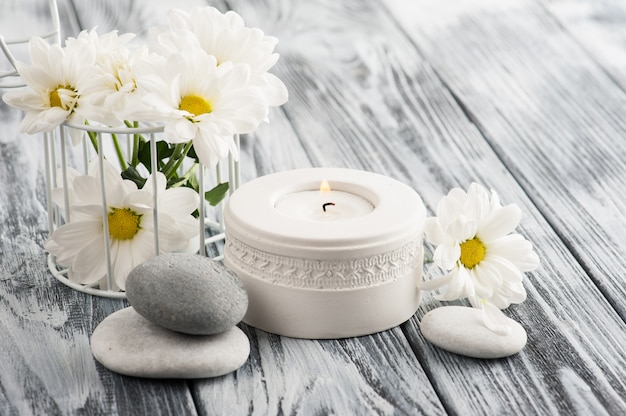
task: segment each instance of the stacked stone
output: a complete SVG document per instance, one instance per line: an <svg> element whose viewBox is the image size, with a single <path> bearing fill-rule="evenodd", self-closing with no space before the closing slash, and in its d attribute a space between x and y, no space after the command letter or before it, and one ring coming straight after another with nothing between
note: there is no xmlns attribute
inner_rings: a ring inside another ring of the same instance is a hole
<svg viewBox="0 0 626 416"><path fill-rule="evenodd" d="M220 376L231 372L243 365L249 356L250 346L248 338L236 325L243 318L248 306L248 298L243 284L238 277L218 262L199 255L178 253L158 256L143 263L131 272L126 283L126 295L131 306L114 313L101 322L92 334L91 345L93 356L103 365L113 371L130 376L156 378L204 378Z"/></svg>

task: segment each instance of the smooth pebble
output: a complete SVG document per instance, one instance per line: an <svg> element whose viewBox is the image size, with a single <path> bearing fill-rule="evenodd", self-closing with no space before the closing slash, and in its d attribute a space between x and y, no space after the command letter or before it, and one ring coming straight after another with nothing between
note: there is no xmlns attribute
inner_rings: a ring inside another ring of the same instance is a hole
<svg viewBox="0 0 626 416"><path fill-rule="evenodd" d="M250 350L249 339L238 327L234 327L225 332L215 335L192 335L171 331L156 325L138 314L131 306L111 314L96 327L91 339L91 347L94 357L103 365L113 371L130 376L152 378L206 378L220 376L236 370L247 360Z"/></svg>
<svg viewBox="0 0 626 416"><path fill-rule="evenodd" d="M424 337L433 344L445 350L462 355L477 358L500 358L509 356L517 353L523 349L527 341L527 334L523 327L518 323L510 318L506 318L511 326L510 334L501 335L489 330L483 323L481 319L482 311L478 309L458 306L443 306L430 311L421 320L420 329Z"/></svg>
<svg viewBox="0 0 626 416"><path fill-rule="evenodd" d="M173 253L157 256L144 262L131 271L126 281L126 294L129 302L137 312L154 323L169 329L189 334L216 334L227 330L241 321L248 307L248 297L242 281L221 263L196 254Z"/></svg>

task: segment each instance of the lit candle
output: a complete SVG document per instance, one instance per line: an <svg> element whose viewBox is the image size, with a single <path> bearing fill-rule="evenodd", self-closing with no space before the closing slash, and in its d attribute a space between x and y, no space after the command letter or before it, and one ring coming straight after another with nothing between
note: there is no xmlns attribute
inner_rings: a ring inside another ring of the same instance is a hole
<svg viewBox="0 0 626 416"><path fill-rule="evenodd" d="M373 211L374 207L371 202L356 194L344 191L332 190L328 181L323 180L320 185L319 190L313 190L301 191L288 194L282 197L276 202L275 207L280 213L293 218L314 221L329 221L346 220L363 216Z"/></svg>
<svg viewBox="0 0 626 416"><path fill-rule="evenodd" d="M231 195L224 212L226 237L224 264L240 277L248 291L249 305L243 322L272 333L301 338L342 338L379 332L402 323L414 314L420 302L420 293L416 286L421 277L423 260L422 235L425 217L425 209L417 193L397 180L368 172L345 169L314 168L281 172L257 178L241 186ZM320 183L326 179L333 189L319 192Z"/></svg>

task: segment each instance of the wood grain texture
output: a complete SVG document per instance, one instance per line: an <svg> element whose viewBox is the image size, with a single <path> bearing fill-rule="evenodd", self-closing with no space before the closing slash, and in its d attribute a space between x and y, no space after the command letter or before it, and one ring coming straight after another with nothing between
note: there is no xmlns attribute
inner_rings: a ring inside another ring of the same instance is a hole
<svg viewBox="0 0 626 416"><path fill-rule="evenodd" d="M530 300L511 312L529 327L531 343L522 356L494 364L457 357L434 349L421 338L414 319L404 328L445 406L452 413L490 414L536 412L554 413L576 411L585 408L613 412L624 409L623 361L624 325L611 306L560 240L517 182L514 172L509 172L510 157L502 157L482 136L481 128L470 118L433 69L413 48L410 41L394 28L394 22L366 3L336 5L323 2L291 5L279 12L270 5L265 13L256 5L252 8L243 2L232 5L234 9L266 26L275 20L277 27L267 31L289 41L280 43L282 60L276 71L288 84L291 95L290 102L283 107L313 165L358 167L391 175L414 186L432 206L447 189L476 180L498 189L505 201L517 201L529 215L522 224L522 231L537 245L537 249L548 262L543 269L531 276ZM306 22L314 9L325 26L307 29ZM606 333L615 334L616 342L605 346L602 340ZM542 356L554 361L546 375ZM580 398L576 394L584 385L591 393ZM419 315L436 305L426 302ZM424 353L424 348L437 351L435 356ZM589 308L580 298L592 303ZM518 391L511 401L511 391Z"/></svg>
<svg viewBox="0 0 626 416"><path fill-rule="evenodd" d="M124 306L123 302L96 298L71 290L55 281L48 272L43 244L47 235L46 214L40 199L41 173L37 169L39 158L35 138L22 136L11 142L0 142L0 188L2 195L0 203L0 330L3 334L0 340L0 415L37 414L74 414L82 411L88 414L122 413L165 414L194 413L194 404L186 385L164 381L148 381L119 376L101 367L92 357L88 338L96 325L109 314Z"/></svg>
<svg viewBox="0 0 626 416"><path fill-rule="evenodd" d="M426 343L411 322L405 329L431 377L442 377L443 401L455 412L486 413L496 414L503 411L542 413L577 413L593 409L595 413L620 413L624 411L625 399L623 350L626 341L623 322L615 311L624 311L620 296L623 257L619 256L622 220L615 221L617 214L609 203L593 217L583 206L602 205L594 196L623 202L622 190L617 185L622 167L617 161L620 145L609 152L610 145L620 133L611 111L593 108L600 96L621 101L621 92L594 63L584 60L585 53L557 27L550 26L551 16L531 2L516 2L514 7L485 2L471 5L429 3L422 8L408 9L404 2L389 2L392 13L429 61L468 117L486 138L487 144L464 135L448 135L461 154L471 155L483 149L485 157L474 159L470 175L477 174L502 194L505 201L517 201L530 216L523 219L521 229L535 245L543 260L541 269L528 275L528 301L512 308L510 313L524 323L529 333L529 344L520 355L503 364L497 363L484 368L480 361L463 369L465 377L483 382L472 385L461 384L449 367L472 361L436 351ZM613 124L614 136L587 136L581 132L584 123L575 117L587 113L603 120L587 121L586 131L593 131L595 123L607 128ZM512 188L499 175L515 177L523 189ZM612 181L605 194L589 193L590 188L601 189L606 181ZM591 260L610 275L606 276L588 266ZM582 100L570 99L568 90L581 92ZM481 383L491 379L496 384L506 379L503 385L486 387ZM515 390L515 401L504 401L511 390ZM584 74L593 74L592 78L576 73L580 65ZM550 138L545 131L562 131ZM611 171L600 177L596 169ZM594 82L593 87L582 88L584 83ZM547 24L552 32L540 32ZM502 380L496 374L509 373ZM491 394L503 396L494 401ZM608 291L610 302L604 298Z"/></svg>
<svg viewBox="0 0 626 416"><path fill-rule="evenodd" d="M148 2L144 0L140 1L125 1L117 0L102 2L88 2L77 0L67 0L74 13L75 18L79 25L79 30L89 30L95 27L99 33L105 33L112 30L116 30L120 33L135 33L139 39L146 39L150 27L167 25L168 11L173 8L188 10L196 6L205 6L208 2L201 0L158 0Z"/></svg>
<svg viewBox="0 0 626 416"><path fill-rule="evenodd" d="M626 191L623 182L626 172L623 161L626 154L625 121L617 115L626 104L626 94L613 81L568 34L542 6L532 1L516 1L511 7L500 7L494 2L485 1L473 6L440 7L430 1L430 20L417 10L404 13L404 3L392 2L396 16L454 94L473 122L477 124L496 154L503 161L567 246L576 256L622 317L626 319L626 289L622 283L626 265L622 247L626 242L626 222L624 218ZM408 22L405 16L416 16Z"/></svg>
<svg viewBox="0 0 626 416"><path fill-rule="evenodd" d="M300 414L304 415L335 414L445 414L442 406L400 330L396 329L371 336L340 340L315 341L286 338L247 328L253 348L249 362L237 372L222 379L208 380L194 384L194 396L200 404L198 409L201 414Z"/></svg>
<svg viewBox="0 0 626 416"><path fill-rule="evenodd" d="M542 3L564 28L607 73L622 89L626 89L626 4L618 0L604 0L600 1L580 0L549 0Z"/></svg>
<svg viewBox="0 0 626 416"><path fill-rule="evenodd" d="M41 138L17 134L21 114L0 102L0 334L0 415L123 414L195 414L195 406L186 383L163 380L146 380L123 377L109 371L96 363L91 354L89 338L96 325L112 312L125 306L124 302L88 296L69 289L56 281L48 271L46 254L42 247L47 235L47 226L43 180L43 155ZM5 37L23 35L9 30L14 27L29 30L38 27L49 27L46 2L21 2L3 2L0 6L0 28ZM30 10L29 20L23 19L30 27L11 24L8 18L21 19L23 9ZM68 16L67 3L60 2L61 16ZM71 28L73 24L63 17L64 27Z"/></svg>
<svg viewBox="0 0 626 416"><path fill-rule="evenodd" d="M497 190L504 203L518 203L525 213L519 231L533 242L542 260L540 269L527 275L528 300L505 311L527 329L530 341L522 353L504 360L475 360L447 353L426 342L417 328L422 315L440 304L428 294L416 316L400 327L375 335L344 340L310 341L275 336L241 324L253 344L250 359L239 371L215 379L187 382L135 379L114 374L95 363L89 351L89 336L99 322L125 303L81 295L50 279L42 247L46 231L39 151L33 138L16 135L19 114L0 103L0 331L7 336L0 337L0 415L9 414L353 414L621 414L626 412L626 329L623 296L625 222L622 214L626 199L623 186L626 137L622 116L625 96L619 78L619 56L594 51L594 41L619 50L620 40L597 16L606 16L617 7L614 3L577 0L496 2L431 1L413 2L388 0L386 9L375 1L230 1L210 4L240 12L248 24L279 38L281 59L273 71L288 85L290 102L270 113L270 122L242 140L242 175L245 180L276 171L310 166L351 167L392 176L419 191L431 213L440 197L451 188L477 181ZM112 29L144 33L147 27L165 22L168 7L188 8L204 1L124 1L90 2L60 1L67 35L98 25L100 34ZM18 10L25 2L6 1L0 11ZM584 39L584 28L596 27L598 41ZM579 4L575 18L561 4ZM37 6L39 21L46 14Z"/></svg>

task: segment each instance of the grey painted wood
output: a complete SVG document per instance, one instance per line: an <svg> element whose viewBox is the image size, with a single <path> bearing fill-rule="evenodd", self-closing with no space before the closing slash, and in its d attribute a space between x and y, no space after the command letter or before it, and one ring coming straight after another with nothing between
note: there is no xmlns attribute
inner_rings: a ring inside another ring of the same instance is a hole
<svg viewBox="0 0 626 416"><path fill-rule="evenodd" d="M236 373L221 379L208 380L195 383L192 388L199 403L199 412L203 414L253 414L257 415L276 414L390 414L445 414L440 402L399 328L371 336L350 339L321 341L300 340L277 336L256 330L249 330L248 334L253 345L251 356L247 364Z"/></svg>
<svg viewBox="0 0 626 416"><path fill-rule="evenodd" d="M80 411L90 414L189 414L195 411L193 400L186 385L162 380L151 381L123 377L106 370L94 361L89 344L89 336L97 324L109 314L124 306L124 302L94 298L69 289L53 279L47 268L45 252L41 249L47 234L40 171L36 170L41 148L32 137L14 136L12 140L0 142L0 243L0 365L0 415L36 415L75 414ZM16 126L18 113L3 109L3 124Z"/></svg>
<svg viewBox="0 0 626 416"><path fill-rule="evenodd" d="M626 88L626 18L626 4L618 0L591 1L587 0L560 0L556 1L546 1L542 3L564 28L607 73L622 89Z"/></svg>
<svg viewBox="0 0 626 416"><path fill-rule="evenodd" d="M96 325L115 310L125 306L125 302L96 298L71 290L57 282L48 271L43 244L47 236L46 204L43 183L43 154L41 138L17 134L20 113L0 103L0 415L118 414L183 415L196 413L193 398L186 384L167 380L144 380L121 376L107 370L94 361L90 351L89 337ZM34 28L43 27L42 34L50 27L47 15L46 2L31 2L21 1L0 3L0 31L8 39L26 34ZM59 2L64 27L73 28L67 3Z"/></svg>
<svg viewBox="0 0 626 416"><path fill-rule="evenodd" d="M425 344L413 321L404 328L432 378L441 378L443 402L456 412L487 413L512 412L618 414L624 411L625 397L623 350L626 343L623 320L623 258L620 244L625 234L619 231L625 225L619 206L623 201L622 164L618 162L624 142L621 121L614 119L614 113L623 101L623 93L554 22L546 10L532 2L519 2L510 7L501 7L490 1L472 5L448 2L445 7L431 3L428 15L417 8L411 9L403 2L389 2L391 13L423 53L469 119L486 139L483 143L467 135L446 134L461 154L470 155L484 148L483 156L473 160L472 173L489 182L509 200L512 191L519 195L513 196L531 216L522 222L522 230L536 246L543 260L541 268L528 276L529 301L511 309L511 314L528 325L529 344L521 354L505 363L472 363L440 352ZM493 385L459 383L458 375L448 369L463 362L463 376L472 380L493 381ZM507 186L501 177L513 175L522 188ZM512 373L505 384L494 373ZM506 402L511 390L515 390L515 400ZM594 133L601 129L611 129L606 134ZM506 166L497 166L494 156ZM606 106L598 106L601 96Z"/></svg>
<svg viewBox="0 0 626 416"><path fill-rule="evenodd" d="M510 312L528 324L531 342L522 355L501 363L477 362L438 351L426 344L417 330L416 320L412 320L404 329L448 410L454 413L473 414L534 411L540 413L573 412L586 406L597 411L607 410L612 413L624 408L623 349L626 340L623 322L563 244L517 182L514 172L508 173L509 158L504 158L483 138L481 129L476 127L430 66L419 54L411 53L411 45L400 30L394 30L394 21L362 3L348 15L331 12L333 5L323 2L293 5L276 24L282 40L307 36L309 47L283 45L282 77L290 82L291 99L284 109L293 122L300 140L315 164L335 164L372 170L391 175L412 184L434 206L438 198L452 186L476 180L498 189L506 200L519 202L529 214L522 224L522 231L536 244L541 255L549 260L542 269L531 277L531 300ZM313 10L322 10L321 20L326 26L312 28L305 35L289 31L304 26ZM261 14L256 6L248 16L266 24L279 14L273 9ZM572 325L590 339L582 344L569 337ZM614 333L617 341L606 348L602 339L607 332ZM591 394L580 398L575 393L583 386L589 386ZM582 311L579 300L584 295L591 304ZM232 4L245 15L247 2ZM548 369L539 357L548 357L553 362ZM426 302L418 316L436 304ZM373 35L365 36L373 26L377 28ZM568 297L565 307L560 306L562 297ZM511 391L517 391L515 400L511 402ZM569 351L568 355L560 356L557 351ZM597 378L592 375L598 370L603 376ZM322 67L316 62L331 62ZM596 322L599 315L605 322Z"/></svg>
<svg viewBox="0 0 626 416"><path fill-rule="evenodd" d="M496 154L503 161L567 246L576 256L622 317L626 318L625 289L622 278L626 265L622 247L626 241L626 223L623 216L625 196L623 182L626 172L623 162L626 146L623 136L626 124L621 117L617 117L624 105L626 96L607 74L539 3L524 1L511 8L491 7L492 1L476 6L434 7L430 14L438 17L433 25L418 9L406 14L403 2L395 2L396 15L466 111L470 119L477 124ZM409 22L403 18L415 15Z"/></svg>
<svg viewBox="0 0 626 416"><path fill-rule="evenodd" d="M428 294L416 316L400 327L374 336L320 342L279 337L242 325L253 345L250 359L239 371L221 378L188 382L145 380L118 376L95 363L89 351L89 334L102 319L125 303L82 295L55 282L47 271L42 244L47 235L38 139L16 135L19 113L0 105L0 331L7 336L0 337L0 414L194 414L564 414L621 414L626 412L626 329L623 298L624 188L624 93L619 81L620 55L602 54L597 44L618 50L621 38L610 36L615 27L595 18L616 10L616 3L605 1L572 15L562 4L588 4L581 0L497 2L428 1L422 2L386 1L386 8L374 1L253 2L234 0L217 7L239 11L249 24L280 38L281 59L274 72L289 86L290 102L270 114L271 122L242 141L244 180L275 171L308 166L336 166L363 169L393 176L418 190L431 213L440 197L453 187L478 181L497 190L505 203L517 202L525 212L519 231L533 242L543 262L538 271L527 274L528 300L505 311L525 326L530 339L522 354L503 360L474 360L447 353L425 342L418 330L419 318L439 304ZM168 7L189 7L204 1L115 1L104 2L60 1L67 34L98 25L100 33L113 29L143 33L148 26L164 22ZM28 2L6 1L0 7L3 17ZM584 36L589 25L602 34L589 39ZM45 7L38 6L35 21L43 21ZM618 12L612 19L623 24Z"/></svg>

